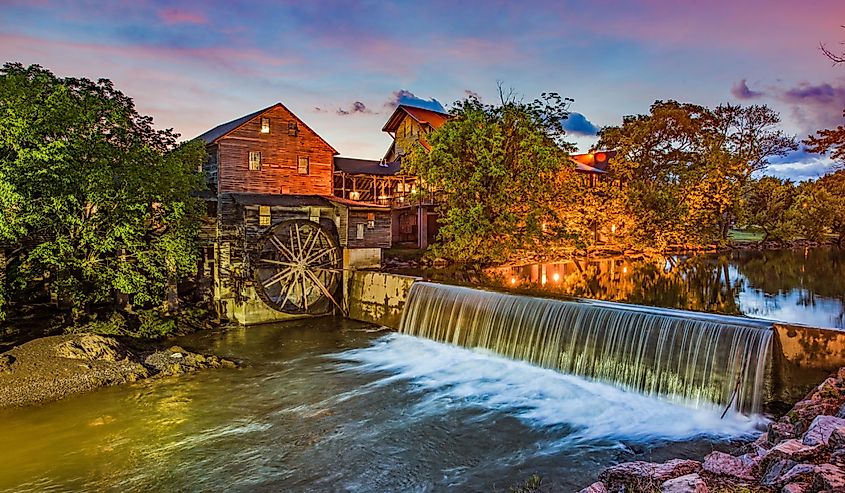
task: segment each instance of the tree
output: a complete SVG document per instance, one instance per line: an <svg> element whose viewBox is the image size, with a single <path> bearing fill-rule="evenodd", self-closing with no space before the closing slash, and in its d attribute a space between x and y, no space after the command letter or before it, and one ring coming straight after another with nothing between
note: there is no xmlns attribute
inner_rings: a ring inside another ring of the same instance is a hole
<svg viewBox="0 0 845 493"><path fill-rule="evenodd" d="M842 248L845 242L845 169L841 169L824 176L815 183L816 187L825 191L828 195L827 202L822 205L829 210L829 225L831 230L837 237L837 245Z"/></svg>
<svg viewBox="0 0 845 493"><path fill-rule="evenodd" d="M512 95L502 95L500 105L486 105L471 97L456 103L448 122L425 137L430 152L419 145L411 146L412 151L402 163L409 173L417 175L428 190L437 192L441 198L440 253L455 260L485 262L504 259L516 249L534 244L545 235L563 235L567 233L555 210L571 173L568 154L574 147L564 140L563 120L568 116L567 101L552 92L530 103L516 100Z"/></svg>
<svg viewBox="0 0 845 493"><path fill-rule="evenodd" d="M26 67L16 63L6 63L0 71L0 240L18 245L10 258L10 285L18 290L45 280L78 320L99 306L113 304L116 292L125 295L136 308L161 303L168 281L194 272L197 258L195 239L201 203L190 195L204 186L196 170L206 154L202 142L176 143L177 135L170 130L154 130L151 118L138 114L131 99L120 92L107 79L61 78L36 65Z"/></svg>
<svg viewBox="0 0 845 493"><path fill-rule="evenodd" d="M763 230L764 236L761 242L765 242L772 238L780 240L791 240L797 233L797 229L792 212L796 201L796 189L791 181L769 176L764 176L759 179L751 181L748 186L743 217L744 222L749 225L756 225Z"/></svg>
<svg viewBox="0 0 845 493"><path fill-rule="evenodd" d="M753 173L764 168L772 156L784 155L797 147L795 141L778 130L779 116L766 106L747 106L721 105L713 109L697 105L672 101L657 101L651 106L649 115L626 116L621 127L605 127L600 134L599 147L616 149L618 153L612 163L614 174L618 174L626 186L627 207L637 226L631 230L636 243L663 246L674 243L707 243L717 241L726 242L729 230L737 218L743 190Z"/></svg>

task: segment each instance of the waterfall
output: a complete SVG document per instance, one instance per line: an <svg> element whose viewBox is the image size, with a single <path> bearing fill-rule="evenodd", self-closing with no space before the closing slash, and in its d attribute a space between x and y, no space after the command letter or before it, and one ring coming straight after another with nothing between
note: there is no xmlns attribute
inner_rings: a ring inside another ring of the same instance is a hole
<svg viewBox="0 0 845 493"><path fill-rule="evenodd" d="M418 281L412 287L402 316L400 332L469 348L482 348L510 358L610 383L648 395L696 407L721 406L748 413L758 413L762 410L767 358L772 336L771 324L748 319L585 300L557 300L514 295Z"/></svg>

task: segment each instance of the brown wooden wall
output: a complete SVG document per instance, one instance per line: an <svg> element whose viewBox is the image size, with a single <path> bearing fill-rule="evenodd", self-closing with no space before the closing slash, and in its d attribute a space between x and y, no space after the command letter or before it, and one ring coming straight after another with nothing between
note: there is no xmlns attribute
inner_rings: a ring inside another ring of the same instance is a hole
<svg viewBox="0 0 845 493"><path fill-rule="evenodd" d="M218 140L219 164L218 193L237 192L304 195L331 195L333 191L333 149L283 107L275 107L260 115ZM249 151L261 151L261 170L249 170ZM309 175L301 175L298 171L298 157L309 157ZM270 133L261 133L261 117L270 118ZM298 127L297 136L289 136L288 123L296 123Z"/></svg>
<svg viewBox="0 0 845 493"><path fill-rule="evenodd" d="M348 248L390 248L392 242L391 227L391 215L389 211L380 211L367 213L367 211L354 211L350 210L348 214L348 221L347 225L348 237ZM374 214L375 224L371 230L368 226L368 214ZM357 233L359 224L363 225L363 231L364 235L363 239L358 239Z"/></svg>

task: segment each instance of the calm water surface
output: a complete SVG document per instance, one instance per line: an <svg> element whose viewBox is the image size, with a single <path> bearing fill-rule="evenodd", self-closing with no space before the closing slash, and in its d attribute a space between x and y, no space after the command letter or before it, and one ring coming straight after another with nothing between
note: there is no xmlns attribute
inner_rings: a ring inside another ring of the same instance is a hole
<svg viewBox="0 0 845 493"><path fill-rule="evenodd" d="M713 449L727 449L731 440L755 435L754 422L737 415L720 422L720 409L695 410L654 400L608 386L515 362L485 353L392 333L375 332L367 325L328 318L281 325L235 329L223 334L200 334L179 342L186 347L248 359L250 366L236 370L211 370L197 374L109 388L35 408L0 412L0 491L358 491L363 492L456 491L503 491L537 472L554 491L574 491L593 481L602 468L624 460L663 460L677 456L701 457Z"/></svg>
<svg viewBox="0 0 845 493"><path fill-rule="evenodd" d="M812 249L754 251L737 251L715 254L682 255L638 260L621 259L587 260L491 269L482 283L510 290L541 292L546 294L582 297L656 306L753 317L820 327L845 329L845 252L835 248L824 247Z"/></svg>

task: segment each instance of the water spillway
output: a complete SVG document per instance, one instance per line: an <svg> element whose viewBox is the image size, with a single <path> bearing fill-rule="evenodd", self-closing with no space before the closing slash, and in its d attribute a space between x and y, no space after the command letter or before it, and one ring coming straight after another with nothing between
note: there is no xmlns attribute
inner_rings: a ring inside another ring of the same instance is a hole
<svg viewBox="0 0 845 493"><path fill-rule="evenodd" d="M418 281L411 288L400 325L400 332L470 348L479 348L548 368L615 384L644 394L698 407L720 406L748 413L759 413L763 408L768 355L772 341L771 324L755 320L583 300L563 300L528 297Z"/></svg>

